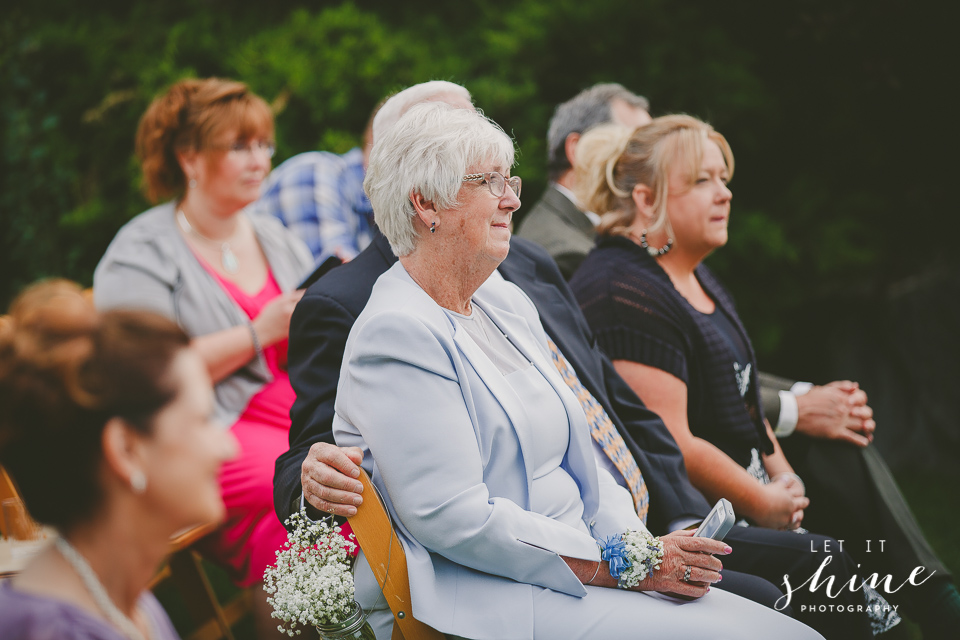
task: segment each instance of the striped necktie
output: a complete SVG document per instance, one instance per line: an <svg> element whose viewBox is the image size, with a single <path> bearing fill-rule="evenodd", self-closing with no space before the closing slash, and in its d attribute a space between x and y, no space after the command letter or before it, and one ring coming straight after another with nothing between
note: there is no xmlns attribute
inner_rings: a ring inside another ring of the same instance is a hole
<svg viewBox="0 0 960 640"><path fill-rule="evenodd" d="M636 510L642 521L646 523L649 506L649 494L641 472L634 458L606 412L589 391L582 385L573 369L562 355L554 342L548 339L549 346L554 364L569 388L575 393L585 413L592 437L600 445L604 452L623 476L634 501Z"/></svg>

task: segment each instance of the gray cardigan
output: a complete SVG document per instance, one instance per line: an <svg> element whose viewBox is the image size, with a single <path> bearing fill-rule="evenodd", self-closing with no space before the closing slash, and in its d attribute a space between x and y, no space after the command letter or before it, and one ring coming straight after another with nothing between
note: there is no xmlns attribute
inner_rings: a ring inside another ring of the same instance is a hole
<svg viewBox="0 0 960 640"><path fill-rule="evenodd" d="M94 274L94 303L100 309L123 307L154 311L174 320L192 337L202 336L240 325L248 325L251 321L210 273L199 262L177 229L174 204L170 202L155 207L141 214L122 227L107 249ZM295 289L312 268L313 260L305 245L274 218L266 216L250 216L256 235L276 280L283 292ZM232 426L250 400L272 376L262 358L255 358L215 386L216 418L226 427Z"/></svg>

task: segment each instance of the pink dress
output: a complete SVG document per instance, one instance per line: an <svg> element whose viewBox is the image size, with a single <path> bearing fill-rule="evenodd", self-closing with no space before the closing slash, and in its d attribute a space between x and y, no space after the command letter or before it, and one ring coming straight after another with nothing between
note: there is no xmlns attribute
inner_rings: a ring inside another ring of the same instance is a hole
<svg viewBox="0 0 960 640"><path fill-rule="evenodd" d="M237 458L224 464L220 473L221 491L227 514L222 526L198 544L204 555L225 567L238 587L247 587L262 581L265 569L276 562L276 553L286 541L286 531L275 513L273 486L276 459L289 449L290 409L296 397L286 369L288 340L284 339L263 349L264 359L274 379L251 398L246 408L230 430L239 443L240 452ZM198 255L201 264L231 297L252 321L270 301L283 293L271 272L261 290L252 296L220 275ZM341 527L344 537L351 533L349 524L345 523Z"/></svg>
<svg viewBox="0 0 960 640"><path fill-rule="evenodd" d="M236 584L245 587L262 581L264 570L276 561L275 553L286 540L286 532L275 513L273 499L273 479L276 458L289 449L290 409L295 398L285 367L288 340L283 340L263 349L264 359L274 379L253 396L245 410L230 430L240 444L239 456L223 465L220 474L221 490L227 513L224 523L218 530L203 540L200 546L204 554L227 568ZM262 290L253 295L247 294L235 284L223 278L201 259L201 263L251 319L255 318L267 303L282 293L271 271Z"/></svg>

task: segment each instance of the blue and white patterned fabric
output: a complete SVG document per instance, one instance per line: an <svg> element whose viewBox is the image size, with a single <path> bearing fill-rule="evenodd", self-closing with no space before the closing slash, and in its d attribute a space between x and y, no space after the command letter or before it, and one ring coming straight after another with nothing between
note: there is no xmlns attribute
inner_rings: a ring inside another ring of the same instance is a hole
<svg viewBox="0 0 960 640"><path fill-rule="evenodd" d="M363 189L364 170L362 150L358 147L342 155L325 152L308 152L294 156L275 168L265 183L263 195L250 209L256 214L268 214L277 218L307 244L318 264L331 255L336 255L344 259L351 259L369 244L372 238L373 215L372 206Z"/></svg>

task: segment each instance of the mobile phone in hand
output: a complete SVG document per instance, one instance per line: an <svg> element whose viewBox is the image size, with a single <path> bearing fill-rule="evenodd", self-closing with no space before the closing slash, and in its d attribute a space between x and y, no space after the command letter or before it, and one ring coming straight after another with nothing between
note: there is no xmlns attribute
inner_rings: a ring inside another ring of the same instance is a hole
<svg viewBox="0 0 960 640"><path fill-rule="evenodd" d="M727 500L721 497L715 505L708 516L702 522L694 534L695 537L707 537L718 541L723 539L735 523L735 515L731 503Z"/></svg>

